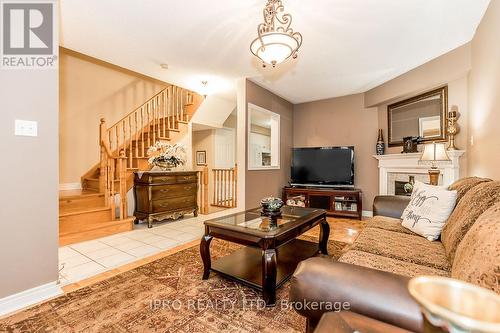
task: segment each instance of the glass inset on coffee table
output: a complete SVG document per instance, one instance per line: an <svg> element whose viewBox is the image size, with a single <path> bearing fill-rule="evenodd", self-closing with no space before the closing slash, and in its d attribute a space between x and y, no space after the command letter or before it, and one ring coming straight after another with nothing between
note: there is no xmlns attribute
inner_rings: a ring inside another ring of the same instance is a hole
<svg viewBox="0 0 500 333"><path fill-rule="evenodd" d="M202 238L200 245L200 251L204 266L203 279L208 279L210 272L213 271L262 291L264 300L267 306L275 305L276 299L276 289L290 278L299 262L313 256L317 253L327 254L327 245L329 234L329 226L326 220L326 211L318 209L284 206L280 217L273 219L261 215L259 208L253 209L216 219L205 221L205 234ZM212 263L210 256L210 243L213 238L217 238L244 245L244 247ZM321 224L319 244L296 238L314 227Z"/></svg>

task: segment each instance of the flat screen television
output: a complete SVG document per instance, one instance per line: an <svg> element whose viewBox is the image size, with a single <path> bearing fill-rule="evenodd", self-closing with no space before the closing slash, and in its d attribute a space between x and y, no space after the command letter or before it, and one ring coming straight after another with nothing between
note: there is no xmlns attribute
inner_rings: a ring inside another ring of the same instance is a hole
<svg viewBox="0 0 500 333"><path fill-rule="evenodd" d="M306 148L293 148L291 179L291 185L298 186L348 187L354 187L354 146L348 146L344 147L328 147Z"/></svg>

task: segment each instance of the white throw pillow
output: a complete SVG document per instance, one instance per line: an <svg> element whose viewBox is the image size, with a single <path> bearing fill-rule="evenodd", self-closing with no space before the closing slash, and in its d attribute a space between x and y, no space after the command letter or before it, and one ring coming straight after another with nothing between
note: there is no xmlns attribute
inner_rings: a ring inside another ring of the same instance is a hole
<svg viewBox="0 0 500 333"><path fill-rule="evenodd" d="M444 187L428 185L418 181L415 183L410 202L402 214L402 225L415 233L423 236L430 241L438 239L445 223L455 207L457 195L457 191L449 191Z"/></svg>

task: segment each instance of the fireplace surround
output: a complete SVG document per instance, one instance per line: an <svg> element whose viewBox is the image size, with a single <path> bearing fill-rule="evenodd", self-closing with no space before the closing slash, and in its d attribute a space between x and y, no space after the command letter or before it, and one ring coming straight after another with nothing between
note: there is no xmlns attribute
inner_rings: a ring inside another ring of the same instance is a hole
<svg viewBox="0 0 500 333"><path fill-rule="evenodd" d="M379 195L396 195L396 181L403 182L408 182L409 176L413 176L416 181L420 181L425 183L429 182L428 170L430 165L420 162L421 153L400 154L373 155L378 160L379 176ZM456 150L454 151L447 151L451 161L447 162L438 162L437 167L441 172L439 180L439 185L447 186L459 179L460 171L459 159L466 152L462 150Z"/></svg>

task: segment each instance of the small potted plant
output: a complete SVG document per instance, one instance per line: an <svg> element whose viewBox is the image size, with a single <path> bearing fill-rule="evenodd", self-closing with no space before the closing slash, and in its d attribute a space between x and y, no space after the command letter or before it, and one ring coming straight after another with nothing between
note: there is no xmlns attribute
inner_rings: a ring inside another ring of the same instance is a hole
<svg viewBox="0 0 500 333"><path fill-rule="evenodd" d="M281 215L281 208L284 204L284 203L280 198L272 197L267 197L263 199L262 199L260 203L262 208L261 213L266 216L272 217L276 217Z"/></svg>
<svg viewBox="0 0 500 333"><path fill-rule="evenodd" d="M186 163L186 151L183 145L175 144L173 145L159 141L157 141L153 146L149 147L147 153L150 157L148 160L149 164L153 167L152 170L170 171L171 169Z"/></svg>

